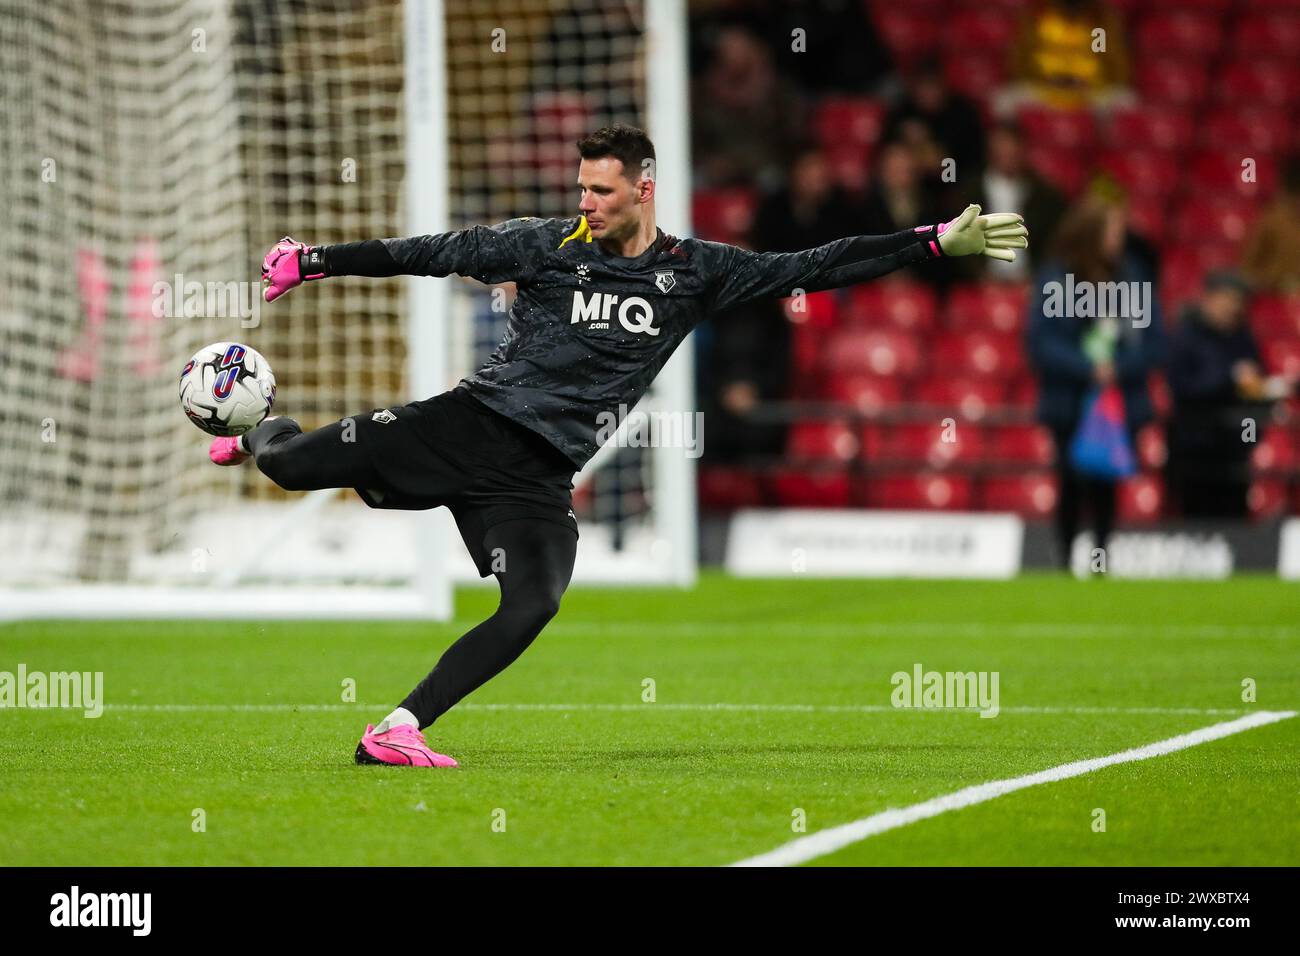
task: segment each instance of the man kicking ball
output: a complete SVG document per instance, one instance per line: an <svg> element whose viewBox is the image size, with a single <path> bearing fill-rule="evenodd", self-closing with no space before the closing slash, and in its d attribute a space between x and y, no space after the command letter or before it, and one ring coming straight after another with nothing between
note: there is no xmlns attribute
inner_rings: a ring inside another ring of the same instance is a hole
<svg viewBox="0 0 1300 956"><path fill-rule="evenodd" d="M289 491L352 487L373 508L414 510L448 506L481 577L496 575L501 601L492 616L460 637L398 707L364 733L355 751L356 762L421 766L456 766L456 761L430 750L421 731L519 657L556 613L573 571L579 530L571 507L572 477L598 450L597 425L636 405L681 340L709 314L758 298L849 286L925 260L976 254L1011 261L1027 243L1027 230L1017 214L980 215L979 206L970 205L954 220L888 235L849 237L798 253L758 254L730 245L668 235L655 225L654 147L642 130L620 125L599 129L578 143L579 216L566 219L522 218L435 235L310 246L285 237L267 254L262 268L267 303L304 282L334 276L463 275L488 284L515 282L517 290L504 339L483 367L443 394L397 407L370 411L306 433L290 418L270 419L243 437L214 439L209 455L216 464L235 465L252 456L263 474Z"/></svg>

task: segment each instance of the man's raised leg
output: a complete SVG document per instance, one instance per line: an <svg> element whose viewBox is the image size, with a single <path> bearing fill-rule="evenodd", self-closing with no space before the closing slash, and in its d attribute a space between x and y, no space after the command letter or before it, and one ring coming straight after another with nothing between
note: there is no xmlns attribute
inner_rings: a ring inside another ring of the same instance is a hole
<svg viewBox="0 0 1300 956"><path fill-rule="evenodd" d="M281 417L266 421L240 439L218 438L213 442L210 457L219 463L238 463L251 455L261 471L284 490L305 491L326 488L348 488L365 487L377 482L372 450L359 440L353 419L347 419L304 433L295 420ZM235 459L222 461L218 458Z"/></svg>

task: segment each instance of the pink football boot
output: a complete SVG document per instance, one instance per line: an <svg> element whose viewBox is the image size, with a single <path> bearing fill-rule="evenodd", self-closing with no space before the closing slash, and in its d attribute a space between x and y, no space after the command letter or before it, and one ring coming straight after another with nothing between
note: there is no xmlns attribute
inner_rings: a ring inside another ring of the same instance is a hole
<svg viewBox="0 0 1300 956"><path fill-rule="evenodd" d="M227 466L238 465L249 459L252 454L241 449L241 437L217 437L211 443L209 453L210 460L218 465Z"/></svg>
<svg viewBox="0 0 1300 956"><path fill-rule="evenodd" d="M450 757L433 752L427 745L421 732L415 727L405 724L401 724L381 733L375 733L374 725L368 725L366 731L356 749L355 760L357 764L383 764L428 767L458 767L457 761Z"/></svg>

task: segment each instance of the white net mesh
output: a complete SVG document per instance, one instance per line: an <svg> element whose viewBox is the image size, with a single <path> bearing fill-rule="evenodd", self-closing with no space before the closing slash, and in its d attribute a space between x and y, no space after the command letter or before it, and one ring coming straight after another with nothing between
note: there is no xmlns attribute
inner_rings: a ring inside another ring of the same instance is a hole
<svg viewBox="0 0 1300 956"><path fill-rule="evenodd" d="M620 122L644 127L645 26L642 3L601 0L559 0L522 2L489 0L448 7L448 59L451 154L451 207L455 225L499 221L516 216L563 217L577 215L577 140L595 128ZM599 460L589 481L581 482L574 506L584 523L584 535L620 551L632 536L651 534L653 471L650 453L644 448L627 447ZM453 300L460 331L454 343L452 377L463 375L486 357L501 339L513 290L493 298L491 290L468 283L456 283Z"/></svg>
<svg viewBox="0 0 1300 956"><path fill-rule="evenodd" d="M212 583L194 574L244 559L229 542L250 540L292 499L251 469L216 469L207 462L205 437L180 414L175 387L181 365L198 347L214 341L243 341L266 355L280 383L276 409L311 429L349 414L406 400L405 282L350 280L318 283L267 306L259 299L259 257L282 234L321 244L403 234L403 9L388 0L315 0L306 6L259 0L127 0L94 4L71 0L0 0L0 75L6 89L0 123L0 526L0 586L73 583ZM575 139L604 122L641 122L643 46L640 3L533 2L447 4L452 226L521 216L574 214ZM343 493L326 510L336 545L365 541L359 562L340 561L328 541L300 542L291 559L261 559L259 575L357 580L402 577L401 548L375 531L380 517ZM605 525L614 546L647 517L653 477L642 449L625 449L612 458L577 501L587 521ZM484 288L454 279L453 309L447 325L454 382L497 345L505 318ZM504 51L494 49L494 30L503 30Z"/></svg>
<svg viewBox="0 0 1300 956"><path fill-rule="evenodd" d="M0 8L0 74L7 85L0 137L6 229L0 231L0 444L1 533L10 541L0 573L3 582L118 581L194 569L189 527L200 513L249 496L280 497L271 484L247 469L215 470L206 460L204 437L178 413L176 382L183 359L206 342L243 340L267 355L281 384L278 408L309 428L404 394L401 283L329 282L260 310L257 263L264 248L287 231L320 243L397 233L403 160L401 135L402 11L385 2L293 5L190 0L95 4L56 0L44 4L6 3Z"/></svg>

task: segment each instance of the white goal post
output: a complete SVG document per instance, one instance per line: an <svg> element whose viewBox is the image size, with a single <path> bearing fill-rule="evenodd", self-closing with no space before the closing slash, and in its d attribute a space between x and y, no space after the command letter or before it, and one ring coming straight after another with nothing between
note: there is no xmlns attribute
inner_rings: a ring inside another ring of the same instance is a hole
<svg viewBox="0 0 1300 956"><path fill-rule="evenodd" d="M463 5L438 0L368 1L269 6L250 0L130 0L104 8L71 0L49 0L0 10L0 71L8 94L0 120L0 197L0 500L0 618L450 618L453 582L479 582L448 512L373 512L349 491L285 494L251 468L216 469L206 460L207 439L180 413L175 384L183 360L209 341L245 341L267 357L279 382L276 410L312 429L352 414L439 393L452 385L494 346L503 315L483 306L491 291L457 278L316 282L266 307L258 300L260 255L283 234L318 243L440 231L522 215L573 215L574 119L640 122L657 142L659 224L676 235L690 234L685 0L491 0ZM581 538L574 582L692 585L696 577L695 461L681 448L618 447L615 441L575 479ZM689 339L666 366L638 410L687 414L695 409Z"/></svg>

